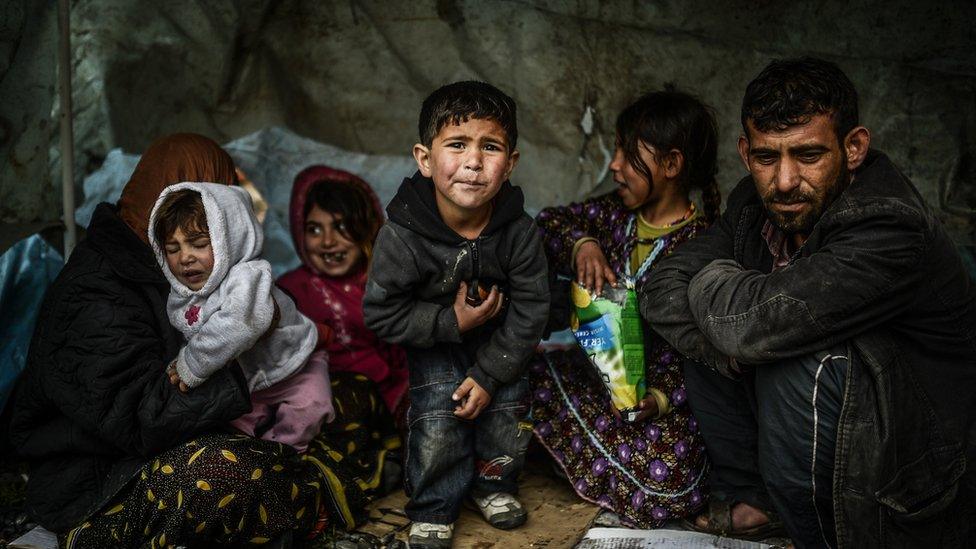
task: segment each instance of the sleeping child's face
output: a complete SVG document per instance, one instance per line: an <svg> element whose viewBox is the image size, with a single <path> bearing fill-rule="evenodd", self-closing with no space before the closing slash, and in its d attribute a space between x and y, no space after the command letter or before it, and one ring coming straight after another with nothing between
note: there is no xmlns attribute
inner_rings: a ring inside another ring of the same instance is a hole
<svg viewBox="0 0 976 549"><path fill-rule="evenodd" d="M214 257L209 233L202 231L190 231L186 235L181 228L177 227L174 233L167 238L164 244L165 257L168 267L178 281L190 289L195 291L202 288L210 276L214 265Z"/></svg>
<svg viewBox="0 0 976 549"><path fill-rule="evenodd" d="M327 276L340 277L350 274L360 265L363 258L363 252L359 245L350 239L342 218L339 214L326 211L315 205L311 209L306 217L305 226L305 250L312 267Z"/></svg>

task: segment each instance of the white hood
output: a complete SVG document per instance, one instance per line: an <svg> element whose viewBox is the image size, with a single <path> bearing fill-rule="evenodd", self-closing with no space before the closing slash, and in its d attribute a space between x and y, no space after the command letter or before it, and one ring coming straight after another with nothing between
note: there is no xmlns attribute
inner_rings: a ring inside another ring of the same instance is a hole
<svg viewBox="0 0 976 549"><path fill-rule="evenodd" d="M215 183L195 182L184 182L167 187L160 195L150 215L149 239L158 261L174 292L183 297L209 295L223 280L234 265L256 259L260 256L263 244L263 232L254 213L251 197L243 188ZM185 189L195 191L201 195L207 221L214 258L214 264L211 275L200 290L194 291L182 284L169 269L165 257L164 243L157 242L154 234L157 212L161 205L170 194Z"/></svg>

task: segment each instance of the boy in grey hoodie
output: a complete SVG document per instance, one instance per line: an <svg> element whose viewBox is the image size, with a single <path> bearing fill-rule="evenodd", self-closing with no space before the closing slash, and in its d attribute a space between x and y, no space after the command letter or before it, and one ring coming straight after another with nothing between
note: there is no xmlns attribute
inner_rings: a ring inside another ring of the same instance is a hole
<svg viewBox="0 0 976 549"><path fill-rule="evenodd" d="M270 264L259 258L264 237L253 211L250 195L242 188L210 183L184 183L169 186L161 193L150 216L149 237L155 255L172 288L166 305L170 323L182 332L187 341L168 370L171 381L185 391L200 384L218 370L236 360L247 379L252 399L252 411L231 423L247 434L288 444L303 452L324 421L333 412L325 353L313 353L318 334L312 322L298 312L291 300L275 286Z"/></svg>
<svg viewBox="0 0 976 549"><path fill-rule="evenodd" d="M492 526L509 529L524 524L527 514L516 498L517 480L532 431L527 419L525 364L541 338L548 317L549 297L547 266L538 231L531 217L524 212L522 191L507 181L518 160L515 102L496 88L482 82L460 82L437 89L424 102L420 117L420 139L413 151L420 172L405 180L387 209L390 218L377 237L363 304L366 324L382 338L406 348L410 380L406 480L410 500L405 509L411 521L410 547L449 547L462 501L468 495Z"/></svg>

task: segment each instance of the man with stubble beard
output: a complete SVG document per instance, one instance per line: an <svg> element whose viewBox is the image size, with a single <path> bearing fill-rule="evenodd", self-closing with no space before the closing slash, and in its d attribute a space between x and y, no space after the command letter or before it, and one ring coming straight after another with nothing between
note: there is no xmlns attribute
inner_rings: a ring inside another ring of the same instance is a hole
<svg viewBox="0 0 976 549"><path fill-rule="evenodd" d="M857 92L838 66L819 59L805 58L772 62L748 85L743 102L738 150L749 173L730 194L725 213L705 235L691 241L661 262L640 292L641 311L655 331L691 359L684 364L688 394L712 462L710 506L690 524L695 529L740 537L765 537L783 525L798 547L867 547L966 546L974 527L974 473L966 464L973 459L976 375L976 292L944 228L913 185L882 152L870 149L871 133L858 123Z"/></svg>

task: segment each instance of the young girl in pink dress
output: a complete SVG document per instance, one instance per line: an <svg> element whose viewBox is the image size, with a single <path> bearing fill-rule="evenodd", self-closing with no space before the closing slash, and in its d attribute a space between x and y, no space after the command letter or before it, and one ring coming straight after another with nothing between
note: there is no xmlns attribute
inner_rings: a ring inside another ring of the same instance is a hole
<svg viewBox="0 0 976 549"><path fill-rule="evenodd" d="M378 339L363 323L362 300L365 291L366 271L375 237L384 219L377 196L366 182L351 173L323 166L310 166L296 176L290 203L290 227L295 246L302 263L300 267L282 276L277 283L295 299L298 309L315 323L319 333L319 346L328 352L330 373L350 372L364 376L375 384L388 410L396 414L407 388L407 370L403 351Z"/></svg>

